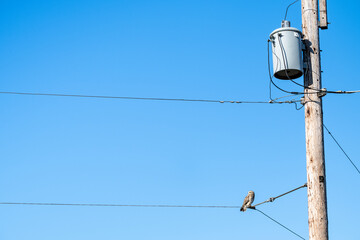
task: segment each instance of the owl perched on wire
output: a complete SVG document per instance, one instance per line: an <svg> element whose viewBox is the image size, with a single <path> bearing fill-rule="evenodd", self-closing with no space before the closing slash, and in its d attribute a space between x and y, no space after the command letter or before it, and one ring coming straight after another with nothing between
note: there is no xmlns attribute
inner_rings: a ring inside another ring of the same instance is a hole
<svg viewBox="0 0 360 240"><path fill-rule="evenodd" d="M255 197L255 195L254 191L249 191L247 195L244 200L243 204L240 210L241 211L245 212L248 207L251 207L251 205L254 201Z"/></svg>

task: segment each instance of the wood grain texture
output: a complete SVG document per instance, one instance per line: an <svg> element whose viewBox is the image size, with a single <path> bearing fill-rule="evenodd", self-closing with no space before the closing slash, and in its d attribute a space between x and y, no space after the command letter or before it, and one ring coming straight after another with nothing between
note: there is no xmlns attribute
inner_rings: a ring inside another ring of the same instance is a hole
<svg viewBox="0 0 360 240"><path fill-rule="evenodd" d="M304 77L304 85L312 89L305 89L305 122L307 174L308 192L308 213L309 235L310 240L328 240L328 225L327 210L326 187L325 162L324 152L323 127L322 99L317 96L315 89L321 89L321 77L320 54L318 15L318 4L317 0L302 0L302 19L304 39L306 46L305 59L308 63L308 68L305 72Z"/></svg>

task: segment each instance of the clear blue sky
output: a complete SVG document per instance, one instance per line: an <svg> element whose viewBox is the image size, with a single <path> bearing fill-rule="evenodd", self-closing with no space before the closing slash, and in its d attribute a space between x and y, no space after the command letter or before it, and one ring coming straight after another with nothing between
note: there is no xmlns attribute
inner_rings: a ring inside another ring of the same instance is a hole
<svg viewBox="0 0 360 240"><path fill-rule="evenodd" d="M257 203L306 183L306 172L303 110L296 111L293 105L269 105L139 101L0 95L0 157L0 202L44 202L134 204L233 205L240 205L249 190L255 190ZM34 0L30 1L2 0L0 4L0 91L9 91L149 97L268 101L267 42L269 33L279 27L289 1L179 0L101 0ZM158 240L209 239L265 239L272 240L297 238L257 212L240 213L238 209L186 209L16 206L0 205L0 239L7 240L154 239ZM359 1L336 1L328 0L329 29L321 32L321 40L324 87L333 90L359 90L360 22ZM359 176L331 139L325 134L328 194L329 229L331 239L360 239L358 228L360 207ZM359 95L324 96L324 121L355 162L360 166L359 132ZM306 188L258 208L308 239ZM289 9L288 17L294 27L301 29L300 2ZM283 80L280 85L288 89L300 91L298 87ZM284 96L282 92L274 91L275 96Z"/></svg>

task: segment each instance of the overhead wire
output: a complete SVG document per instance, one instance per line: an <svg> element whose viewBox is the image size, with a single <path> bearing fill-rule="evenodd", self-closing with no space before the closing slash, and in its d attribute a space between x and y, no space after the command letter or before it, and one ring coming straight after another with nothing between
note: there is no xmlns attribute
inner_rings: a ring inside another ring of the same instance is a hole
<svg viewBox="0 0 360 240"><path fill-rule="evenodd" d="M121 207L174 207L201 208L240 208L240 206L236 206L210 205L145 205L123 204L104 204L82 203L50 203L28 202L0 202L0 205L37 205L42 206L46 205L51 206L100 206ZM266 203L275 201L276 199L303 188L307 187L307 183L305 183L305 184L301 186L286 192L275 197L272 197L265 201L257 204L250 207L249 208L253 209L257 209L255 207L263 204Z"/></svg>
<svg viewBox="0 0 360 240"><path fill-rule="evenodd" d="M287 17L288 10L290 7L291 6L300 0L297 0L288 5L288 7L287 7L284 19L285 21Z"/></svg>
<svg viewBox="0 0 360 240"><path fill-rule="evenodd" d="M360 171L359 169L351 159L349 156L341 146L334 136L332 134L329 129L324 125L326 124L323 124L324 127L328 133L335 142L337 145L341 150L350 162L352 165L356 170L360 175Z"/></svg>
<svg viewBox="0 0 360 240"><path fill-rule="evenodd" d="M351 91L347 91L339 90L337 91L325 91L326 93L339 94L347 94L360 93L360 90Z"/></svg>
<svg viewBox="0 0 360 240"><path fill-rule="evenodd" d="M155 208L202 208L233 209L237 209L241 207L239 206L235 206L213 205L145 205L123 204L103 204L81 203L57 203L41 202L43 203L35 202L0 202L0 205L11 205L44 206L67 206L88 207L134 207ZM261 211L257 209L254 209L259 212L260 212L270 219L272 220L289 231L297 235L296 233L274 219L270 217Z"/></svg>
<svg viewBox="0 0 360 240"><path fill-rule="evenodd" d="M45 202L39 203L41 202L0 202L0 205L23 205L44 206L70 206L91 207L136 207L157 208L229 208L240 208L240 206L232 206L212 205L157 205L139 204L141 205L133 204L112 204L90 203L61 203Z"/></svg>
<svg viewBox="0 0 360 240"><path fill-rule="evenodd" d="M290 94L292 95L287 95L283 96L273 99L272 100L272 101L276 101L280 99L292 97L296 97L294 96L298 97L300 95ZM295 98L294 98L293 100L299 100Z"/></svg>
<svg viewBox="0 0 360 240"><path fill-rule="evenodd" d="M304 106L305 105L301 105L299 108L296 102L295 105L296 110L301 110Z"/></svg>
<svg viewBox="0 0 360 240"><path fill-rule="evenodd" d="M282 104L286 103L291 104L295 102L291 101L283 101L279 102L263 101L248 101L240 100L242 101L232 100L234 101L228 100L221 100L201 99L197 99L175 98L167 98L139 97L117 96L111 96L91 95L69 94L49 93L45 93L23 92L19 92L1 91L0 94L24 95L39 96L45 96L64 97L68 97L89 98L112 99L134 100L167 101L171 101L192 102L196 102L219 103L225 103L248 104Z"/></svg>
<svg viewBox="0 0 360 240"><path fill-rule="evenodd" d="M304 88L305 89L309 89L314 90L318 92L323 92L323 90L319 89L312 88L308 86L303 85L299 83L298 83L292 79L289 79L291 82L295 84Z"/></svg>
<svg viewBox="0 0 360 240"><path fill-rule="evenodd" d="M298 234L294 231L284 225L278 221L266 214L262 211L258 209L253 209L259 212L268 218L282 227L288 231L292 233L298 237L304 240L306 239L304 238Z"/></svg>

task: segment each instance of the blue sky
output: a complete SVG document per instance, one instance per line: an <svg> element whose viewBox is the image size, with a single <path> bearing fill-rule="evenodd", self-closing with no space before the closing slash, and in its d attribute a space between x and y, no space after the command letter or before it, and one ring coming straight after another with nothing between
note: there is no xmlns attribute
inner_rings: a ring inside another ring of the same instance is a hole
<svg viewBox="0 0 360 240"><path fill-rule="evenodd" d="M270 105L143 101L0 95L0 147L1 159L0 176L1 202L45 202L135 204L230 205L240 205L249 189L256 192L255 202L260 202L306 183L306 172L303 110L296 111L293 105ZM4 0L0 2L0 91L177 98L269 101L267 62L267 40L270 33L279 27L289 1L241 1L225 0L199 1L123 0L30 1ZM240 213L238 209L184 209L17 206L1 205L0 240L121 239L298 239L257 212ZM329 29L321 32L323 86L332 90L360 90L357 73L360 51L358 26L360 22L358 1L328 1ZM329 224L329 236L334 239L360 239L357 229L360 195L358 188L359 176L329 136L325 134ZM360 95L337 96L327 95L324 99L324 122L356 163L360 166L358 140L360 132L358 104ZM258 208L308 239L306 190L304 189ZM300 2L289 9L288 18L294 27L301 29ZM280 81L283 88L300 91L298 87L286 81ZM279 97L285 94L274 90L273 94Z"/></svg>

